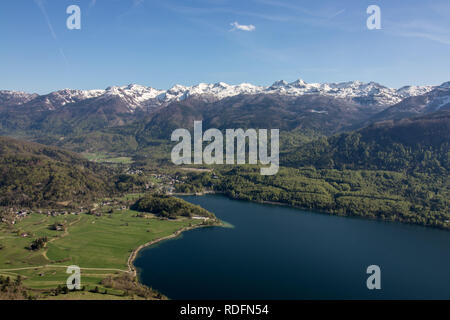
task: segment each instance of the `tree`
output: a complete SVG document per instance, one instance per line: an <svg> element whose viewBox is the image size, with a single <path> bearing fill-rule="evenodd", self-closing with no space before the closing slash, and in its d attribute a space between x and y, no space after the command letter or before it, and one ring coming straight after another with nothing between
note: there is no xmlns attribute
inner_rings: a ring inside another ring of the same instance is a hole
<svg viewBox="0 0 450 320"><path fill-rule="evenodd" d="M39 250L45 246L48 241L48 239L45 235L45 237L43 237L36 239L31 243L30 248L31 250L35 251Z"/></svg>
<svg viewBox="0 0 450 320"><path fill-rule="evenodd" d="M15 281L15 283L18 287L19 286L22 284L22 279L21 275L18 275Z"/></svg>

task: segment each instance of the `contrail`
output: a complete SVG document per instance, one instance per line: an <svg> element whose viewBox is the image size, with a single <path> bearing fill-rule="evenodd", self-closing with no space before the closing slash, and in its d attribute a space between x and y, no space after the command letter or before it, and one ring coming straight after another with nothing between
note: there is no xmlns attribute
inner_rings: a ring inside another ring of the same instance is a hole
<svg viewBox="0 0 450 320"><path fill-rule="evenodd" d="M51 23L46 11L44 4L42 0L34 0L34 1L39 7L46 21L49 28L50 32L52 36L55 40L58 40Z"/></svg>
<svg viewBox="0 0 450 320"><path fill-rule="evenodd" d="M44 5L44 1L42 0L33 0L40 9L46 21L51 35L56 42L59 42L53 27L49 18L46 10ZM62 48L60 47L59 46L59 51L61 55L67 66L69 66L69 63L65 54Z"/></svg>

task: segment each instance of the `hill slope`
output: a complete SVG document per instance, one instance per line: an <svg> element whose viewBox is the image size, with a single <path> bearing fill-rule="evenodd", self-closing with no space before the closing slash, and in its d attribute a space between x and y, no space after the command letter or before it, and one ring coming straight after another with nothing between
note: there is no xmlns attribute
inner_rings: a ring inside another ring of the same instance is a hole
<svg viewBox="0 0 450 320"><path fill-rule="evenodd" d="M221 129L234 128L277 128L284 131L299 130L314 130L323 134L330 134L338 132L342 128L369 118L372 115L379 111L378 107L363 106L350 100L313 94L296 97L285 96L276 94L267 94L263 95L242 95L226 98L216 102L206 102L193 97L180 102L175 102L155 112L142 133L143 135L161 138L169 138L172 131L178 128L192 128L194 120L202 120L205 128L217 128Z"/></svg>
<svg viewBox="0 0 450 320"><path fill-rule="evenodd" d="M450 110L444 110L438 112L414 118L379 122L360 130L317 140L301 147L295 152L283 156L281 164L296 167L312 165L321 168L354 169L371 169L401 171L415 171L441 173L449 174L450 168Z"/></svg>
<svg viewBox="0 0 450 320"><path fill-rule="evenodd" d="M73 153L60 149L4 137L0 137L0 206L22 205L30 207L43 206L61 201L89 201L97 196L109 194L113 189L107 178L109 173L107 169L88 161Z"/></svg>

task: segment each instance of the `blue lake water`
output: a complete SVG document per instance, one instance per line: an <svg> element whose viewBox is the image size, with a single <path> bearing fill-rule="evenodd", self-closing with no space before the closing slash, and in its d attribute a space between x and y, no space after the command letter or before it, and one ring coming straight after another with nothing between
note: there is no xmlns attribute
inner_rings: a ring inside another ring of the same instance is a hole
<svg viewBox="0 0 450 320"><path fill-rule="evenodd" d="M391 223L354 218L332 216L281 206L259 204L229 199L220 195L188 196L182 198L192 203L197 204L215 213L217 217L232 224L234 228L211 227L188 231L180 237L142 250L135 262L141 282L158 290L172 299L400 299L450 299L450 232L441 230L397 223ZM366 281L369 276L366 272L368 265L378 265L381 269L381 290L367 290Z"/></svg>

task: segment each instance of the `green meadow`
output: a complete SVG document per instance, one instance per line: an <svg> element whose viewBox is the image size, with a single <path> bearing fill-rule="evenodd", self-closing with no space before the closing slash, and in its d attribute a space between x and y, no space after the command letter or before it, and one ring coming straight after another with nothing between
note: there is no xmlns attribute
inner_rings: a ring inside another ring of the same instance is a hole
<svg viewBox="0 0 450 320"><path fill-rule="evenodd" d="M25 286L38 291L55 288L59 285L64 286L67 278L66 267L70 265L78 265L81 269L81 282L86 291L57 296L66 299L91 299L93 294L99 299L113 299L122 295L124 290L116 290L102 286L101 281L108 276L119 276L125 274L128 270L127 262L133 250L146 243L168 236L185 227L198 225L203 221L181 218L174 220L162 220L150 214L138 216L139 212L131 210L118 210L99 217L87 214L73 215L64 215L53 217L42 214L34 213L12 226L0 223L0 275L9 276L14 279L17 275L21 275ZM33 240L44 236L48 237L48 243L43 249L36 251L31 251L28 247ZM55 222L66 226L66 231L55 231L50 228ZM87 291L99 287L100 293L96 294ZM106 289L108 293L100 296ZM57 298L46 295L47 298Z"/></svg>
<svg viewBox="0 0 450 320"><path fill-rule="evenodd" d="M116 157L103 153L82 153L82 154L87 160L100 163L125 164L129 164L133 163L133 161L131 157L120 156Z"/></svg>
<svg viewBox="0 0 450 320"><path fill-rule="evenodd" d="M146 243L171 234L184 227L198 223L197 221L185 219L178 219L173 221L167 220L163 220L150 216L150 218L140 218L135 216L139 213L131 210L118 211L101 217L88 215L84 215L81 220L70 228L68 235L56 241L49 243L48 247L47 256L49 260L57 264L65 265L72 264L82 267L97 268L110 268L127 270L127 260L133 250L139 246Z"/></svg>

